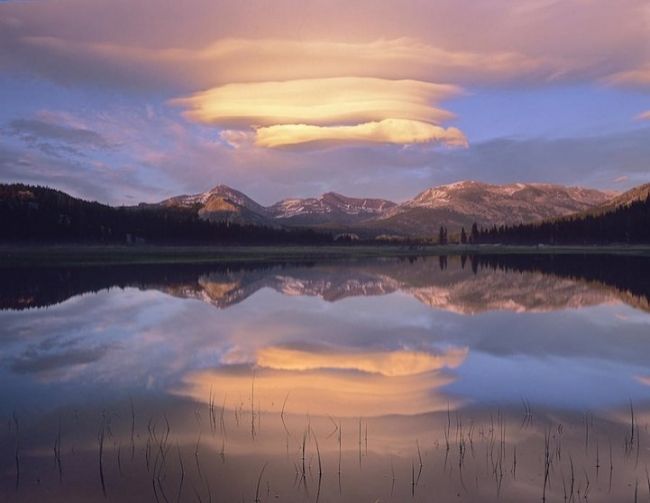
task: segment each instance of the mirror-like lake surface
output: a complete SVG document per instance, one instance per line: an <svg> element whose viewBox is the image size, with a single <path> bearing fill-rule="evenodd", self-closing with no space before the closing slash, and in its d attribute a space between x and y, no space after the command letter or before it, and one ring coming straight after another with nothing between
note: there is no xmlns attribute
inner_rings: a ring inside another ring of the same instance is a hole
<svg viewBox="0 0 650 503"><path fill-rule="evenodd" d="M632 256L535 256L426 257L304 264L130 266L54 269L0 269L0 476L0 494L5 501L364 501L642 501L650 497L650 431L650 259Z"/></svg>

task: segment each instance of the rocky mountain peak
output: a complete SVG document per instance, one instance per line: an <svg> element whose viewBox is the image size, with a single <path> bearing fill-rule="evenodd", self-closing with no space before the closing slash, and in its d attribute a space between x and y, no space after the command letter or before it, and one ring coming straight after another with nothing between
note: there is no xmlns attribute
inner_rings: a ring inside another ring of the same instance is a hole
<svg viewBox="0 0 650 503"><path fill-rule="evenodd" d="M301 226L359 232L370 235L387 234L427 236L435 234L441 224L453 231L464 225L467 229L474 221L481 225L524 223L563 216L592 209L612 200L612 194L591 189L538 183L516 183L499 185L470 180L463 181L428 188L411 199L399 204L385 199L350 197L331 191L318 197L285 199L267 207L260 205L243 193L222 183L203 193L176 197L163 201L160 205L196 208L201 218L278 226Z"/></svg>

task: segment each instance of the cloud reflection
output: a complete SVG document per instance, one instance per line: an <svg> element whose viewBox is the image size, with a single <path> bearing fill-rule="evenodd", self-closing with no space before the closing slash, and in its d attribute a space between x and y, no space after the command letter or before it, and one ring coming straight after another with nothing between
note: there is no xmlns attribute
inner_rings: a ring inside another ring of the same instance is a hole
<svg viewBox="0 0 650 503"><path fill-rule="evenodd" d="M453 399L443 393L440 389L454 381L453 375L447 370L460 366L468 354L468 349L454 347L437 354L402 350L381 352L348 351L310 351L271 347L260 349L257 353L255 365L230 365L221 368L190 373L185 379L184 386L175 391L199 401L209 400L211 393L223 396L227 406L236 406L243 401L262 411L278 411L284 406L287 412L301 414L331 415L340 417L375 416L394 414L410 415L442 410L454 403Z"/></svg>
<svg viewBox="0 0 650 503"><path fill-rule="evenodd" d="M463 362L468 352L467 348L451 349L442 354L433 354L417 351L399 350L388 352L367 352L363 351L351 352L330 350L310 351L280 347L268 347L258 350L256 362L258 366L279 370L300 371L322 369L341 369L356 370L368 373L374 373L389 377L413 375L443 368L456 368Z"/></svg>

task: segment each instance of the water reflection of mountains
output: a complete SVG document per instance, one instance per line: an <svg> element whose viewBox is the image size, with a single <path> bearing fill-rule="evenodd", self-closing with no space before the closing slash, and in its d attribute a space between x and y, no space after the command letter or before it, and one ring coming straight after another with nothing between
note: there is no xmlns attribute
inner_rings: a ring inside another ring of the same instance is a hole
<svg viewBox="0 0 650 503"><path fill-rule="evenodd" d="M113 288L133 287L145 290L156 289L178 297L199 299L223 309L241 302L262 288L269 288L286 295L315 296L331 302L350 297L382 295L397 292L407 294L432 307L467 314L493 310L528 311L545 311L594 305L618 300L640 309L650 310L650 258L635 256L577 255L481 255L477 256L423 257L328 263L240 264L130 265L80 268L0 269L0 309L21 309L49 306L81 294Z"/></svg>

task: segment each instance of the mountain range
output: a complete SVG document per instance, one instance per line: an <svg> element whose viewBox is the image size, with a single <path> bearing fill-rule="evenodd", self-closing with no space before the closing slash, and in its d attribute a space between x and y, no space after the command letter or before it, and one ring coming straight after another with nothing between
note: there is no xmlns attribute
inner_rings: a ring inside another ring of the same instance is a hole
<svg viewBox="0 0 650 503"><path fill-rule="evenodd" d="M151 243L223 244L328 243L342 234L351 239L356 235L364 239L403 237L435 239L441 226L447 227L452 241L459 240L462 226L468 234L473 224L479 225L472 237L475 243L510 243L514 244L559 243L646 243L650 236L646 231L650 214L650 184L639 186L620 194L576 187L525 183L497 185L465 181L427 189L411 199L400 203L378 198L353 198L330 192L319 197L285 199L269 206L262 205L235 189L222 185L200 194L176 196L157 203L115 207L76 198L55 189L21 184L0 184L0 241L53 242L57 241Z"/></svg>
<svg viewBox="0 0 650 503"><path fill-rule="evenodd" d="M481 226L527 223L560 217L596 209L607 204L617 197L615 193L577 187L535 183L522 183L496 185L472 181L463 181L430 188L401 203L379 198L353 198L330 191L318 197L285 199L269 206L263 206L241 192L224 185L219 185L208 191L199 194L176 196L157 203L140 205L150 208L181 208L196 212L200 218L215 222L224 221L242 224L252 224L282 227L307 227L334 232L350 232L365 237L376 237L380 235L413 236L435 235L442 224L457 233L463 226L468 230L474 222Z"/></svg>

